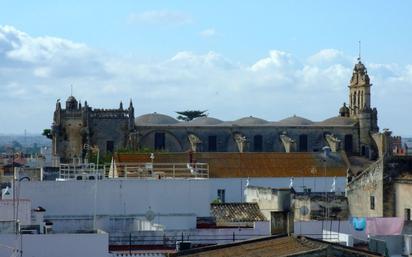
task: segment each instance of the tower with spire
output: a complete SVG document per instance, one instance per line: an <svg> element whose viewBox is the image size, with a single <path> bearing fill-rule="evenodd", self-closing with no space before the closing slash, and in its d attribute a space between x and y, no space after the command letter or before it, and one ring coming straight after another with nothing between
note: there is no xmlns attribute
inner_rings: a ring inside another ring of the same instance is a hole
<svg viewBox="0 0 412 257"><path fill-rule="evenodd" d="M373 141L371 135L374 133L379 131L377 124L377 109L371 107L371 89L372 85L365 65L361 62L360 49L359 52L358 62L354 66L351 79L349 85L349 117L350 117L358 121L359 127L359 143L361 155L370 156L373 154Z"/></svg>

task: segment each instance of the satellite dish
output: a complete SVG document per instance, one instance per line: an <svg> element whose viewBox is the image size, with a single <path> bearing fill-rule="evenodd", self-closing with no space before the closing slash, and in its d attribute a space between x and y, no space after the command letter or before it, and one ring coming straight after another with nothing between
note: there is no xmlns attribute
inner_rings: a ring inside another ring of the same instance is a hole
<svg viewBox="0 0 412 257"><path fill-rule="evenodd" d="M298 210L300 210L300 214L303 216L305 216L309 214L309 210L307 206L303 206Z"/></svg>
<svg viewBox="0 0 412 257"><path fill-rule="evenodd" d="M152 222L153 221L155 217L155 213L152 211L150 207L148 208L150 209L146 212L145 217L149 222Z"/></svg>

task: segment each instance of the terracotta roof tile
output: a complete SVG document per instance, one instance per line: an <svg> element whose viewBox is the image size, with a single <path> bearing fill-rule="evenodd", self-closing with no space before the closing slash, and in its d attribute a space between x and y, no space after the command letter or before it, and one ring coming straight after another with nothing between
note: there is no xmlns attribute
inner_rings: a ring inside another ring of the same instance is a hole
<svg viewBox="0 0 412 257"><path fill-rule="evenodd" d="M193 154L193 159L197 162L209 164L209 177L214 178L258 177L277 177L326 176L338 176L342 177L346 176L347 165L342 157L339 153L332 153L326 158L326 162L323 161L323 154L319 153L218 153L198 152ZM185 163L189 162L189 153L156 153L154 163ZM149 154L145 153L128 154L124 153L118 153L116 162L121 163L139 163L150 162Z"/></svg>
<svg viewBox="0 0 412 257"><path fill-rule="evenodd" d="M221 224L227 222L246 222L265 221L266 219L261 212L259 208L257 203L219 203L217 204L211 204L211 214L216 218L216 222Z"/></svg>

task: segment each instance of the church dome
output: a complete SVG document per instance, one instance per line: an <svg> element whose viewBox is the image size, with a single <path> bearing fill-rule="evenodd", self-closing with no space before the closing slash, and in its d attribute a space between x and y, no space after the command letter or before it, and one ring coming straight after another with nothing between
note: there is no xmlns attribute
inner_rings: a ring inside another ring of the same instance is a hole
<svg viewBox="0 0 412 257"><path fill-rule="evenodd" d="M257 125L268 124L269 122L263 119L251 116L247 117L246 117L233 121L232 124L239 125Z"/></svg>
<svg viewBox="0 0 412 257"><path fill-rule="evenodd" d="M316 125L327 126L349 126L354 124L355 122L356 121L351 118L347 117L336 116L338 117L333 117L325 120L316 124Z"/></svg>
<svg viewBox="0 0 412 257"><path fill-rule="evenodd" d="M289 117L279 121L280 126L281 125L292 126L303 126L312 125L314 122L310 120L294 115L295 116Z"/></svg>
<svg viewBox="0 0 412 257"><path fill-rule="evenodd" d="M341 117L349 117L350 113L350 109L346 106L346 103L344 103L342 107L339 109L339 113Z"/></svg>
<svg viewBox="0 0 412 257"><path fill-rule="evenodd" d="M178 123L179 122L175 119L167 115L161 114L159 114L155 112L155 113L141 115L135 119L135 124L136 126L143 125L169 125Z"/></svg>
<svg viewBox="0 0 412 257"><path fill-rule="evenodd" d="M220 120L212 117L200 117L195 119L191 121L185 124L196 125L214 125L222 123L223 121Z"/></svg>
<svg viewBox="0 0 412 257"><path fill-rule="evenodd" d="M73 110L77 109L78 105L78 103L75 97L71 95L71 97L70 95L66 101L66 110L72 111Z"/></svg>
<svg viewBox="0 0 412 257"><path fill-rule="evenodd" d="M66 101L67 102L77 102L76 98L75 97L71 95L71 97L70 95Z"/></svg>
<svg viewBox="0 0 412 257"><path fill-rule="evenodd" d="M339 110L339 113L344 113L349 112L349 108L344 104Z"/></svg>

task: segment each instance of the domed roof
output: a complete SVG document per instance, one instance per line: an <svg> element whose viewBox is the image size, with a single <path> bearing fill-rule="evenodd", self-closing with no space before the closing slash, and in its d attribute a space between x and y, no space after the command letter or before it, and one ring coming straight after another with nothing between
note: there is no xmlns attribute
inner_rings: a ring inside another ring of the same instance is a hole
<svg viewBox="0 0 412 257"><path fill-rule="evenodd" d="M239 125L257 125L268 124L269 122L263 119L251 116L247 117L246 117L233 121L232 124Z"/></svg>
<svg viewBox="0 0 412 257"><path fill-rule="evenodd" d="M339 116L335 117L329 118L321 122L317 123L317 125L332 126L344 126L353 125L356 121L351 118L347 117L344 117Z"/></svg>
<svg viewBox="0 0 412 257"><path fill-rule="evenodd" d="M344 103L342 107L339 109L339 113L345 113L350 111L348 107L347 107L345 103Z"/></svg>
<svg viewBox="0 0 412 257"><path fill-rule="evenodd" d="M194 125L214 125L222 123L223 121L220 120L212 117L198 117L193 120L188 122L187 124Z"/></svg>
<svg viewBox="0 0 412 257"><path fill-rule="evenodd" d="M75 97L71 95L71 97L70 95L66 101L67 102L77 102L76 98Z"/></svg>
<svg viewBox="0 0 412 257"><path fill-rule="evenodd" d="M311 125L315 122L295 115L281 120L279 122L280 125L296 126L300 126Z"/></svg>
<svg viewBox="0 0 412 257"><path fill-rule="evenodd" d="M143 125L166 125L175 124L179 122L175 119L167 115L161 114L159 114L155 112L155 113L141 115L135 119L135 124L136 126Z"/></svg>

